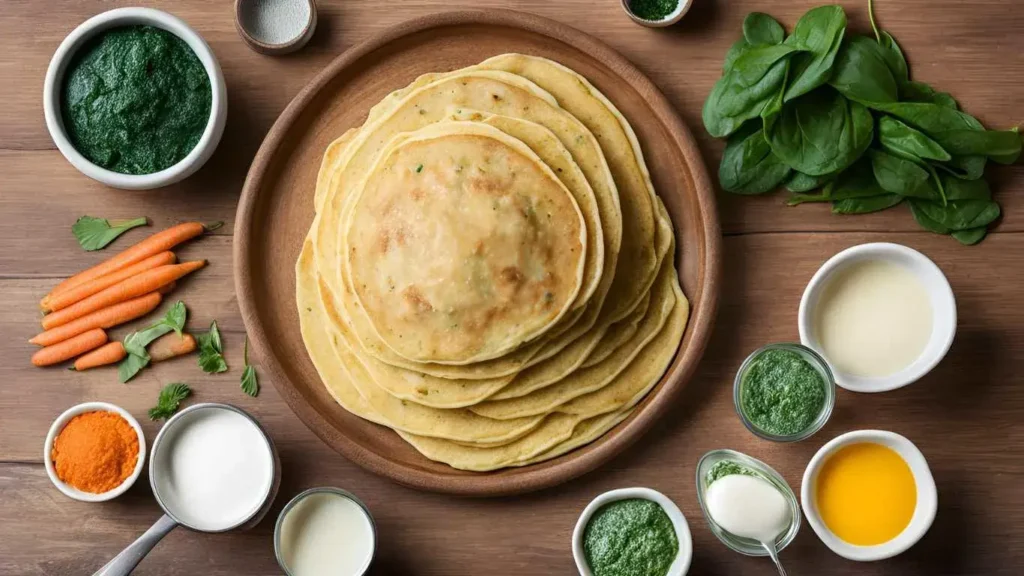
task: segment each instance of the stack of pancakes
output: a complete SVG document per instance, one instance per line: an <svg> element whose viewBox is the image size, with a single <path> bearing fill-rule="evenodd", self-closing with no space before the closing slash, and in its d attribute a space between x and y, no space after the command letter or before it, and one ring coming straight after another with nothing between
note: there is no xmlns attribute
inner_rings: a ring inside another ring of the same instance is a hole
<svg viewBox="0 0 1024 576"><path fill-rule="evenodd" d="M554 61L507 53L455 72L425 75L375 105L363 126L348 131L327 148L317 180L316 215L297 263L297 302L305 346L327 389L347 411L393 429L425 456L463 470L485 471L549 460L597 438L626 418L662 376L679 347L689 312L674 266L674 234L666 210L654 190L634 132L620 112L582 76Z"/></svg>

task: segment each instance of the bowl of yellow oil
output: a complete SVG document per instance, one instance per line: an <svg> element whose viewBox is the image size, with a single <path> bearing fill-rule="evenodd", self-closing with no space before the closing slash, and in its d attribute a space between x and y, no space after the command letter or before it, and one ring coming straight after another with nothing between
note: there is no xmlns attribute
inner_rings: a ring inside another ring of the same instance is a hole
<svg viewBox="0 0 1024 576"><path fill-rule="evenodd" d="M860 430L841 435L824 445L811 460L804 473L801 488L801 504L808 523L819 538L836 554L854 561L877 561L900 554L918 542L930 528L937 512L937 492L935 483L924 455L910 440L896 433L877 430Z"/></svg>

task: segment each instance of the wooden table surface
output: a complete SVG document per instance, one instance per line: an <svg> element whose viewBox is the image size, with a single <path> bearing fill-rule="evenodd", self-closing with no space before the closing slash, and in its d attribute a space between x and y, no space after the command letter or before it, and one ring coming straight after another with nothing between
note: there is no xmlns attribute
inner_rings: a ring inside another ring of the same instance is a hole
<svg viewBox="0 0 1024 576"><path fill-rule="evenodd" d="M782 557L791 574L888 575L1019 574L1024 560L1024 312L1017 301L1024 279L1024 168L992 168L995 190L1005 215L996 232L976 248L920 231L905 208L868 216L832 217L825 206L785 207L780 196L720 199L726 261L718 324L701 367L672 412L629 452L576 481L541 493L497 500L466 500L413 491L368 474L327 448L293 415L267 380L256 400L239 392L243 331L232 284L231 225L244 176L261 139L289 100L335 56L368 36L404 19L453 8L452 1L320 1L319 28L306 50L278 59L251 52L234 31L232 1L191 0L138 2L177 13L205 37L220 60L229 89L229 116L224 138L210 162L187 182L154 192L125 192L106 188L78 173L56 150L45 128L40 95L47 63L63 36L86 18L124 3L76 0L3 0L0 14L0 295L0 575L91 574L161 515L144 478L125 496L105 504L78 503L60 494L48 481L41 460L43 439L52 420L67 407L83 401L106 400L123 406L143 421L162 384L182 380L194 386L197 400L235 403L259 417L278 445L285 475L271 518L292 495L310 486L335 485L355 492L369 505L379 526L380 543L374 575L574 574L569 538L578 513L592 497L608 489L642 484L673 497L690 521L695 550L691 574L775 574L767 560L741 557L721 545L705 526L696 501L693 478L697 458L712 448L735 448L771 463L796 489L812 452L833 436L858 428L885 428L908 436L928 457L940 494L939 514L931 530L915 548L892 560L863 565L840 559L821 543L806 524ZM868 241L895 241L917 248L935 260L949 277L959 305L960 329L947 359L920 383L898 391L873 396L839 392L835 414L823 432L794 446L760 441L745 430L732 410L732 375L747 353L766 342L797 340L796 309L805 283L824 260L841 249ZM182 250L182 257L206 257L212 265L178 287L192 312L190 326L201 330L216 318L224 333L231 372L216 376L203 375L191 359L160 364L123 386L109 369L80 373L30 367L28 340L39 328L35 303L53 284L107 255L81 252L69 231L70 223L83 214L115 218L150 216L157 229L181 220L225 220L229 225ZM1001 0L879 0L879 18L907 52L915 78L949 91L987 126L1004 126L1024 120L1024 12ZM723 145L702 133L699 111L747 11L768 11L789 27L816 1L699 0L681 24L661 32L636 26L623 16L618 0L477 0L475 7L515 8L563 21L601 38L639 66L668 96L698 137L713 174ZM271 520L246 533L214 535L175 531L138 567L137 574L184 575L275 574ZM867 28L866 0L844 3L853 29ZM146 420L143 425L150 439L159 428Z"/></svg>

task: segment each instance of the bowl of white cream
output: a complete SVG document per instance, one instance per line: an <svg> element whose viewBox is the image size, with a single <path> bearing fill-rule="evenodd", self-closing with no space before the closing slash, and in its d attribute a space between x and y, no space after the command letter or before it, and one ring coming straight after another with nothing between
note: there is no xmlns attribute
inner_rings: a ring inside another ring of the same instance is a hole
<svg viewBox="0 0 1024 576"><path fill-rule="evenodd" d="M328 574L335 576L361 576L367 572L374 558L376 546L376 526L367 506L353 494L338 488L322 487L307 490L297 495L282 509L275 526L274 540L275 554L280 566L287 576L314 576Z"/></svg>
<svg viewBox="0 0 1024 576"><path fill-rule="evenodd" d="M956 331L957 315L955 298L947 279L935 263L918 251L902 245L890 243L871 243L851 247L830 258L814 275L805 290L799 308L798 320L801 343L813 349L826 359L839 386L854 392L879 392L892 390L915 382L934 368L948 352Z"/></svg>

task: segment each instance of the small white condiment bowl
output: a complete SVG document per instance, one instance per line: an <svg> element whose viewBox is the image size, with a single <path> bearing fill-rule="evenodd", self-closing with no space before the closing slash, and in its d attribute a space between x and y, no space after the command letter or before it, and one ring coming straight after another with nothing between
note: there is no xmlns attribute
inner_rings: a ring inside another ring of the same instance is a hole
<svg viewBox="0 0 1024 576"><path fill-rule="evenodd" d="M679 22L692 6L693 0L679 0L676 9L664 18L659 20L647 20L636 15L632 10L630 6L630 0L621 0L621 6L628 17L634 22L643 26L653 28L658 28L667 27Z"/></svg>
<svg viewBox="0 0 1024 576"><path fill-rule="evenodd" d="M153 189L173 184L196 172L213 154L222 136L227 117L227 99L226 86L220 66L211 49L198 33L180 19L166 12L150 8L128 7L110 10L90 18L73 30L58 47L51 60L44 81L43 98L45 121L52 139L65 158L83 174L111 187L133 190ZM106 30L131 25L148 25L166 30L185 41L203 65L209 77L212 91L210 118L200 139L192 151L176 164L158 172L142 175L122 174L96 165L75 149L65 131L61 109L61 96L64 74L69 63L81 47L92 38Z"/></svg>
<svg viewBox="0 0 1024 576"><path fill-rule="evenodd" d="M803 476L801 488L801 504L808 522L817 535L833 552L847 559L858 561L874 561L889 558L904 552L920 540L932 525L937 512L937 491L934 479L924 456L912 442L903 436L892 432L877 430L859 430L840 435L823 446L811 459ZM888 447L900 455L909 466L915 480L916 492L916 506L910 523L897 537L885 543L872 546L861 546L849 544L838 537L826 526L817 509L816 486L818 474L825 461L841 448L855 443L874 443Z"/></svg>
<svg viewBox="0 0 1024 576"><path fill-rule="evenodd" d="M691 535L686 518L676 504L665 495L652 489L641 487L632 487L613 490L603 493L590 502L581 514L574 528L572 539L572 551L577 568L581 576L594 576L586 559L583 540L586 527L594 513L605 505L616 501L630 499L646 499L659 504L671 520L678 540L679 550L675 559L670 566L666 576L684 576L688 571L692 560L693 550Z"/></svg>
<svg viewBox="0 0 1024 576"><path fill-rule="evenodd" d="M304 0L309 9L309 14L305 22L301 23L302 27L299 33L292 38L280 43L271 43L260 37L255 30L251 30L247 23L259 8L254 0L235 0L235 22L237 32L250 48L257 52L267 55L284 55L297 51L306 45L314 34L318 20L317 13L317 6L315 0Z"/></svg>
<svg viewBox="0 0 1024 576"><path fill-rule="evenodd" d="M43 457L47 474L54 485L64 494L73 499L85 502L102 502L116 498L128 490L136 481L143 470L146 454L146 443L142 428L134 417L121 407L105 402L86 402L72 407L63 412L52 424L45 439ZM125 419L131 426L137 435L139 446L138 458L132 474L120 485L115 488L103 493L93 493L82 491L62 481L58 476L51 457L54 443L59 434L72 418L81 414L96 411L102 411L115 413Z"/></svg>
<svg viewBox="0 0 1024 576"><path fill-rule="evenodd" d="M954 295L947 279L938 266L922 253L903 245L891 243L869 243L852 247L840 252L828 260L814 275L806 287L799 306L798 325L801 343L817 352L828 361L837 385L851 391L868 393L890 391L913 383L931 371L945 356L953 342L957 325L957 310ZM915 361L900 371L882 377L869 377L850 374L838 369L831 361L816 337L814 312L823 291L832 277L849 266L867 260L883 260L902 266L916 275L930 296L933 318L931 336L923 351Z"/></svg>

